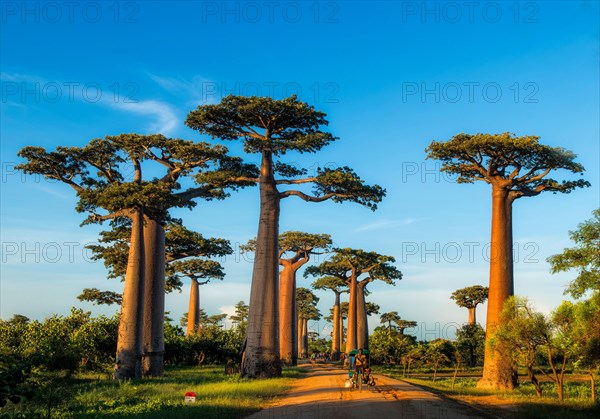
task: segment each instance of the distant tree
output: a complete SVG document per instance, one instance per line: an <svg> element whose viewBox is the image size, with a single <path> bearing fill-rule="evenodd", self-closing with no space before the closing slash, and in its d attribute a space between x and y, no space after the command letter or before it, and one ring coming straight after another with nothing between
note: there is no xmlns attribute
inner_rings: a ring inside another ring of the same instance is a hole
<svg viewBox="0 0 600 419"><path fill-rule="evenodd" d="M334 305L332 309L331 324L332 322L332 340L331 359L335 361L340 360L341 344L343 339L342 334L343 324L340 309L340 294L349 292L348 290L346 281L340 278L331 276L327 276L317 279L312 283L312 287L316 289L327 289L332 291L335 295Z"/></svg>
<svg viewBox="0 0 600 419"><path fill-rule="evenodd" d="M308 320L317 320L321 317L316 305L320 299L307 288L298 287L296 291L296 301L298 317L298 353L300 357L305 358L308 356Z"/></svg>
<svg viewBox="0 0 600 419"><path fill-rule="evenodd" d="M569 237L576 245L571 248L565 248L562 253L549 257L548 261L551 265L551 270L553 274L572 270L578 271L578 275L569 285L565 292L577 299L581 297L588 291L600 291L600 258L598 252L600 248L600 209L593 210L593 218L584 222L579 225L577 230L569 232Z"/></svg>
<svg viewBox="0 0 600 419"><path fill-rule="evenodd" d="M200 106L188 115L186 123L190 128L219 139L243 141L245 152L261 155L260 175L246 179L260 186L260 214L256 243L259 250L255 255L251 289L250 311L244 360L241 375L248 378L279 376L281 372L279 357L278 296L278 271L279 259L278 250L280 203L282 199L293 196L308 202L322 202L328 200L335 202L349 201L364 205L374 210L385 194L385 190L377 185L369 187L351 168L325 169L318 168L314 176L306 176L308 171L276 160L288 152L315 153L336 139L333 135L320 129L328 124L325 113L316 110L311 106L298 100L295 95L282 100L276 100L266 97L246 97L229 95L218 104ZM299 189L279 190L283 185L313 184L314 189L313 195Z"/></svg>
<svg viewBox="0 0 600 419"><path fill-rule="evenodd" d="M122 295L119 293L111 291L101 291L97 288L84 288L81 294L76 298L81 301L85 301L100 305L104 305L121 304L122 300Z"/></svg>
<svg viewBox="0 0 600 419"><path fill-rule="evenodd" d="M391 336L392 328L392 322L394 322L401 319L397 311L393 311L391 312L387 312L382 314L380 318L380 322L383 324L387 323L388 327L388 332Z"/></svg>
<svg viewBox="0 0 600 419"><path fill-rule="evenodd" d="M400 319L394 321L399 330L400 334L404 334L404 330L408 328L413 328L417 326L417 322L416 321Z"/></svg>
<svg viewBox="0 0 600 419"><path fill-rule="evenodd" d="M473 367L477 365L479 360L483 361L483 356L485 345L485 330L477 323L472 325L466 324L457 330L455 346L461 353L462 362L466 362L469 367Z"/></svg>
<svg viewBox="0 0 600 419"><path fill-rule="evenodd" d="M235 311L234 315L230 315L229 317L232 321L238 331L239 331L240 335L244 336L247 323L249 310L249 306L243 301L239 301L235 306Z"/></svg>
<svg viewBox="0 0 600 419"><path fill-rule="evenodd" d="M188 336L196 332L199 328L201 324L199 293L199 287L207 284L213 279L223 280L225 274L220 263L212 260L206 260L198 258L176 261L170 264L167 272L170 276L175 277L179 280L183 278L189 278L191 282L186 333Z"/></svg>
<svg viewBox="0 0 600 419"><path fill-rule="evenodd" d="M483 303L487 300L489 288L478 285L467 287L457 290L452 293L451 297L459 307L467 308L469 312L469 318L468 325L476 325L476 306Z"/></svg>
<svg viewBox="0 0 600 419"><path fill-rule="evenodd" d="M428 158L442 161L442 171L458 175L456 183L472 183L476 181L482 181L492 186L492 217L489 297L486 329L487 339L492 339L497 328L501 326L501 315L503 304L513 293L513 266L512 203L519 198L535 196L543 192L569 193L577 188L589 186L589 182L581 179L561 181L547 177L552 171L564 170L576 174L581 174L584 170L583 166L575 162L576 154L561 147L552 147L540 144L536 136L517 137L511 133L495 134L466 134L462 133L445 142L433 141L426 150ZM486 345L483 376L477 385L481 388L502 389L512 389L516 384L509 355L496 345L493 353L490 345Z"/></svg>
<svg viewBox="0 0 600 419"><path fill-rule="evenodd" d="M375 252L368 252L361 249L341 248L334 248L332 256L317 266L309 266L305 271L304 276L331 276L342 279L348 284L350 295L348 313L348 323L346 345L346 353L366 344L364 332L368 332L366 307L364 299L364 287L369 283L375 280L380 280L393 285L395 280L403 278L401 273L393 264L396 260L392 257L379 254ZM363 332L360 337L360 342L358 337L359 323ZM369 276L360 279L365 273Z"/></svg>
<svg viewBox="0 0 600 419"><path fill-rule="evenodd" d="M433 370L433 382L435 382L437 377L437 371L440 365L443 365L450 362L454 349L451 342L445 339L439 338L432 341L428 342L425 352L425 360L428 365L430 365Z"/></svg>

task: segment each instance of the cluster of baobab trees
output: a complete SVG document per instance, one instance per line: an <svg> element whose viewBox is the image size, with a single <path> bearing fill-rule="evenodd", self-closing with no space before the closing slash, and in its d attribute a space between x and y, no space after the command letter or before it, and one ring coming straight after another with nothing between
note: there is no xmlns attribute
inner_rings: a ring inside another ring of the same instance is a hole
<svg viewBox="0 0 600 419"><path fill-rule="evenodd" d="M282 200L293 196L308 202L353 202L375 210L387 192L380 185L368 185L349 167L319 168L311 175L303 168L285 163L285 156L290 152L315 153L338 138L323 129L328 125L326 115L293 96L282 100L260 97L227 96L218 104L201 106L190 112L185 122L187 126L216 140L242 141L245 153L260 156L260 164L255 165L230 155L225 146L153 135L124 134L92 140L83 147L58 147L52 151L33 146L23 148L18 155L26 160L18 167L26 173L39 174L72 187L78 195L77 211L89 214L83 224L109 222L112 233L125 225L128 236L128 257L122 264L125 280L122 302L115 370L115 378L161 375L162 368L165 285L169 276L189 277L194 284L204 277L219 277L219 273L198 274L202 269L186 260L178 267L169 255L166 231L173 220L169 212L171 208L192 208L202 201L227 198L231 192L244 187L259 185L260 211L257 236L247 248L255 252L242 375L250 378L275 376L281 374L281 359L293 363L295 354L295 274L314 252L329 250L330 240L327 236L292 232L296 240L286 241L286 235L279 235L279 220ZM561 181L547 177L551 172L561 169L578 174L584 170L569 150L540 144L535 136L518 137L507 134L460 134L445 142L434 141L426 150L427 157L442 161L442 171L457 174L459 183L486 182L492 186L492 233L487 334L492 337L499 323L502 305L513 292L512 255L512 205L515 200L549 191L567 193L590 184L582 179ZM315 276L320 285L335 292L337 302L342 284L349 290L347 348L366 346L368 335L364 313L366 286L377 279L391 284L402 275L393 265L394 257L356 249L334 249L328 260L305 269L305 276ZM498 347L488 346L486 352L482 386L505 388L512 386L512 370L507 358ZM341 351L339 332L339 309L334 309L334 353ZM228 251L209 249L193 256L209 256ZM145 168L153 164L162 169L162 175L156 177L157 167ZM195 312L190 312L190 323L194 323Z"/></svg>

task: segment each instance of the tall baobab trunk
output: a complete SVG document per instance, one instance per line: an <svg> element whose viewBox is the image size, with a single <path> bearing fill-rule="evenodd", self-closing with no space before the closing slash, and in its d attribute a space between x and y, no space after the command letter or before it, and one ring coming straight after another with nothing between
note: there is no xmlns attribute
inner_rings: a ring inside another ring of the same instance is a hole
<svg viewBox="0 0 600 419"><path fill-rule="evenodd" d="M273 168L272 155L270 151L263 151L260 175L260 214L252 279L247 330L245 354L241 372L241 377L256 378L267 378L281 375L281 365L279 357L279 271L278 242L279 228L280 199L273 174Z"/></svg>
<svg viewBox="0 0 600 419"><path fill-rule="evenodd" d="M331 359L334 361L338 361L340 357L340 327L340 293L336 292L335 295L335 301L333 309L333 313L332 326L333 324L332 333L332 350Z"/></svg>
<svg viewBox="0 0 600 419"><path fill-rule="evenodd" d="M357 349L357 282L354 273L350 276L350 282L349 291L350 293L348 311L347 334L346 351L349 355L350 350Z"/></svg>
<svg viewBox="0 0 600 419"><path fill-rule="evenodd" d="M308 318L304 318L302 319L303 323L302 329L301 344L301 349L302 347L301 356L304 358L308 358Z"/></svg>
<svg viewBox="0 0 600 419"><path fill-rule="evenodd" d="M483 375L478 384L478 388L497 389L512 389L517 385L514 374L509 353L499 344L492 347L490 343L501 322L501 314L504 302L514 293L513 284L512 228L512 200L509 196L507 190L498 186L493 186L492 197L492 219L490 257L490 278L486 328L486 340Z"/></svg>
<svg viewBox="0 0 600 419"><path fill-rule="evenodd" d="M114 375L115 379L141 378L141 362L143 333L144 295L144 282L145 278L144 271L144 258L143 210L133 210L131 216L132 226L126 275L121 307L121 312L118 330L118 337Z"/></svg>
<svg viewBox="0 0 600 419"><path fill-rule="evenodd" d="M368 323L364 291L364 286L358 283L357 288L356 308L357 316L357 348L368 349Z"/></svg>
<svg viewBox="0 0 600 419"><path fill-rule="evenodd" d="M163 358L164 354L164 315L165 293L165 233L164 226L146 217L144 227L145 276L144 306L143 346L142 375L146 377L160 376L164 374Z"/></svg>
<svg viewBox="0 0 600 419"><path fill-rule="evenodd" d="M299 357L302 358L303 332L304 323L303 318L302 316L298 316L297 319L297 352Z"/></svg>
<svg viewBox="0 0 600 419"><path fill-rule="evenodd" d="M200 324L200 316L199 293L199 285L197 279L193 278L192 277L190 287L190 296L188 310L188 317L186 335L189 336L197 332Z"/></svg>
<svg viewBox="0 0 600 419"><path fill-rule="evenodd" d="M345 348L344 333L344 318L341 314L341 310L340 308L340 312L339 331L339 338L340 346L340 350L341 352L342 348Z"/></svg>
<svg viewBox="0 0 600 419"><path fill-rule="evenodd" d="M471 327L472 326L476 324L476 306L472 307L469 307L468 310L468 323Z"/></svg>
<svg viewBox="0 0 600 419"><path fill-rule="evenodd" d="M279 334L279 353L282 362L287 365L296 365L298 356L297 345L297 332L295 302L295 271L290 261L283 261L283 269L279 275Z"/></svg>

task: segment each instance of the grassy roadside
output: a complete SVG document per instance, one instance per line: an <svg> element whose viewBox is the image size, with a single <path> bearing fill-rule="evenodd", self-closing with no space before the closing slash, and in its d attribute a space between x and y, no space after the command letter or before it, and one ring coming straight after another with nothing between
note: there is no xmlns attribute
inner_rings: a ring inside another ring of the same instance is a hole
<svg viewBox="0 0 600 419"><path fill-rule="evenodd" d="M384 369L377 372L384 375L411 383L444 397L470 405L487 416L494 416L504 418L548 419L595 418L600 417L600 403L591 403L590 388L588 383L579 381L573 381L565 383L565 401L561 403L556 399L556 390L554 384L549 382L542 384L544 396L540 398L536 396L534 387L529 383L522 382L518 388L511 392L500 392L481 390L476 388L477 379L472 377L457 378L454 387L452 387L452 379L444 377L433 382L431 376L425 379L424 374L419 374L420 378L403 378L401 372L390 369Z"/></svg>
<svg viewBox="0 0 600 419"><path fill-rule="evenodd" d="M286 368L282 378L259 380L246 380L233 376L224 375L224 367L206 367L202 368L168 368L163 378L135 380L118 383L104 377L85 375L77 376L66 388L56 389L61 395L51 413L51 418L208 418L224 419L245 417L266 407L274 398L290 388L292 381L303 374L303 368ZM48 417L43 403L26 402L22 404L10 406L0 411L0 417ZM196 395L196 403L190 404L184 402L184 394L188 391L194 391Z"/></svg>

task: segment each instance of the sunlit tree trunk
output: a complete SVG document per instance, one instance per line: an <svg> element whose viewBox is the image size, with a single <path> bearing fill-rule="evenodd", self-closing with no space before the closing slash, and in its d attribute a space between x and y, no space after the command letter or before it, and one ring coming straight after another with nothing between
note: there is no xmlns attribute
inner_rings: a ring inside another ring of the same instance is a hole
<svg viewBox="0 0 600 419"><path fill-rule="evenodd" d="M365 297L364 292L364 287L359 284L357 287L356 309L357 311L357 348L368 349L368 321L367 317Z"/></svg>
<svg viewBox="0 0 600 419"><path fill-rule="evenodd" d="M350 278L349 292L350 292L349 300L348 313L347 330L346 349L346 353L348 353L352 350L357 348L357 284L356 277L353 273Z"/></svg>
<svg viewBox="0 0 600 419"><path fill-rule="evenodd" d="M309 354L308 345L309 342L308 337L308 318L304 318L303 320L303 324L302 331L303 331L302 338L302 355L304 358L308 358Z"/></svg>
<svg viewBox="0 0 600 419"><path fill-rule="evenodd" d="M335 294L335 301L333 309L333 313L332 326L333 324L332 333L332 352L331 359L334 361L338 361L340 358L340 302L340 295L337 291Z"/></svg>
<svg viewBox="0 0 600 419"><path fill-rule="evenodd" d="M287 261L283 263L283 269L280 273L279 304L279 335L280 339L279 352L281 360L285 365L296 365L298 352L294 348L296 341L297 333L295 305L295 272L291 263Z"/></svg>
<svg viewBox="0 0 600 419"><path fill-rule="evenodd" d="M501 314L504 302L514 293L513 286L512 228L512 200L508 195L508 191L501 187L494 185L492 195L492 219L490 251L490 278L486 330L486 340L483 375L478 384L478 388L491 389L513 389L516 385L509 352L500 344L494 346L490 344L501 322Z"/></svg>
<svg viewBox="0 0 600 419"><path fill-rule="evenodd" d="M143 332L143 322L144 306L143 302L144 292L144 260L143 210L135 210L131 215L132 226L128 259L118 332L116 359L114 371L114 379L120 379L141 378L141 363Z"/></svg>
<svg viewBox="0 0 600 419"><path fill-rule="evenodd" d="M476 307L472 307L468 308L468 324L472 326L476 324Z"/></svg>
<svg viewBox="0 0 600 419"><path fill-rule="evenodd" d="M298 316L297 319L297 352L299 357L302 358L302 345L303 345L302 341L304 322L302 316Z"/></svg>
<svg viewBox="0 0 600 419"><path fill-rule="evenodd" d="M279 229L280 199L273 174L273 168L272 155L270 151L263 151L259 186L260 190L260 214L252 279L250 298L248 324L246 334L247 343L241 373L241 377L256 378L265 378L281 375L281 365L279 357L279 271L278 243Z"/></svg>
<svg viewBox="0 0 600 419"><path fill-rule="evenodd" d="M165 233L164 226L145 216L144 233L145 274L144 309L143 350L142 375L146 377L162 376L164 372L163 360L164 352L164 315L165 293Z"/></svg>
<svg viewBox="0 0 600 419"><path fill-rule="evenodd" d="M193 278L192 277L190 287L190 295L188 309L188 315L186 335L190 336L197 332L199 328L200 324L200 314L199 291L199 285L197 279Z"/></svg>

